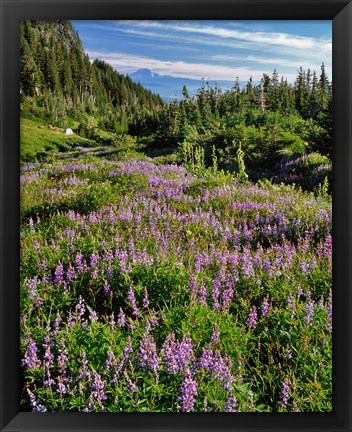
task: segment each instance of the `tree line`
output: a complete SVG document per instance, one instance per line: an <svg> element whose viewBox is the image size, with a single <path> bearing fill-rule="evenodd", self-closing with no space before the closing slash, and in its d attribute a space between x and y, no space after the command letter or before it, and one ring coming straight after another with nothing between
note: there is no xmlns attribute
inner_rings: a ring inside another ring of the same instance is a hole
<svg viewBox="0 0 352 432"><path fill-rule="evenodd" d="M51 123L55 125L60 125L64 124L68 116L81 122L81 133L89 126L89 116L95 116L101 119L100 128L109 129L117 133L127 132L129 127L144 119L151 123L155 115L165 103L161 97L135 83L127 76L117 73L112 67L102 60L95 60L92 64L84 51L79 37L69 21L28 21L21 21L20 28L20 46L21 80L20 89L22 102L25 98L32 98L37 105L41 107Z"/></svg>

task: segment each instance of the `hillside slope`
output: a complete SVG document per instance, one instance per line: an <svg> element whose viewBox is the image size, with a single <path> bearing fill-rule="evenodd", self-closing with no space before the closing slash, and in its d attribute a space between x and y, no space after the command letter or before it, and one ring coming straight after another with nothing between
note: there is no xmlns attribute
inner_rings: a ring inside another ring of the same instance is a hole
<svg viewBox="0 0 352 432"><path fill-rule="evenodd" d="M21 82L20 86L21 102L21 117L36 121L40 126L49 125L63 129L67 127L74 127L77 134L84 139L95 139L100 137L95 128L117 134L126 133L131 127L135 131L144 130L148 132L155 122L155 118L164 104L162 99L128 77L118 73L107 63L96 59L92 64L82 46L81 40L69 21L21 21L20 29L21 45ZM41 146L27 135L27 142L21 156L29 158L47 150L45 145ZM55 148L57 140L52 136L52 143ZM52 135L49 130L48 135Z"/></svg>

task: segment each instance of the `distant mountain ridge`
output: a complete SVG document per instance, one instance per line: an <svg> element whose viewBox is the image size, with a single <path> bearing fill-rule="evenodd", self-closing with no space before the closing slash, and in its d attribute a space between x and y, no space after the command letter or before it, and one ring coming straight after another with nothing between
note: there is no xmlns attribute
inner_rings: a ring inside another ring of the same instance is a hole
<svg viewBox="0 0 352 432"><path fill-rule="evenodd" d="M183 99L182 90L183 86L186 85L189 94L192 98L196 94L197 90L202 86L203 82L200 78L199 80L180 77L176 77L169 75L162 75L144 67L128 75L134 82L139 83L144 87L161 96L164 100L169 101L176 99ZM224 91L228 90L234 86L235 82L235 76L233 81L217 80L205 80L204 82L209 84L212 88L217 85ZM240 86L241 88L245 86L246 82L240 80Z"/></svg>

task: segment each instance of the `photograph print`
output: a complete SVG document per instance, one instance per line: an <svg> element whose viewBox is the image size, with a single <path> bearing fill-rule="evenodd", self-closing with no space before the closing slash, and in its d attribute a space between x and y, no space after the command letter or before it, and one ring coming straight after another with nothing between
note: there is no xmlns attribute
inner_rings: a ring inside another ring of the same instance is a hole
<svg viewBox="0 0 352 432"><path fill-rule="evenodd" d="M20 214L20 299L21 411L30 412L332 412L332 21L307 20L243 21L190 20L59 21L21 20L20 25Z"/></svg>

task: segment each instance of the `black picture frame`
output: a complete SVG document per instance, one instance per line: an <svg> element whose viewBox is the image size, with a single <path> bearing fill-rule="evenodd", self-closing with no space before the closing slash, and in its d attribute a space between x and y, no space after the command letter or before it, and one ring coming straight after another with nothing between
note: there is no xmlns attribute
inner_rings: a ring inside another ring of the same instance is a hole
<svg viewBox="0 0 352 432"><path fill-rule="evenodd" d="M351 348L352 300L351 289L351 218L351 182L352 164L351 160L352 98L352 1L338 0L222 0L218 1L200 0L101 0L0 0L1 34L1 122L0 126L1 142L1 244L0 261L1 289L0 408L1 412L0 430L5 432L32 431L201 431L326 431L343 432L352 431L351 412L352 401L351 394ZM19 315L19 216L20 197L19 178L19 23L21 19L260 19L332 19L333 29L333 149L333 283L334 291L333 326L333 413L235 413L219 413L215 414L201 413L26 413L19 411L20 392Z"/></svg>

